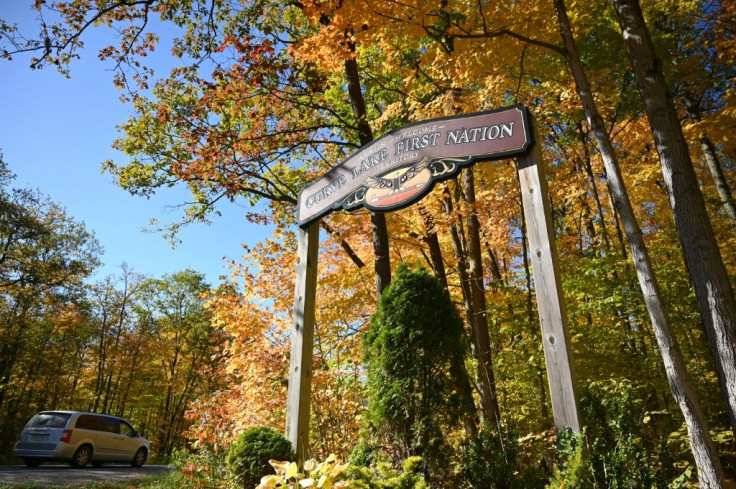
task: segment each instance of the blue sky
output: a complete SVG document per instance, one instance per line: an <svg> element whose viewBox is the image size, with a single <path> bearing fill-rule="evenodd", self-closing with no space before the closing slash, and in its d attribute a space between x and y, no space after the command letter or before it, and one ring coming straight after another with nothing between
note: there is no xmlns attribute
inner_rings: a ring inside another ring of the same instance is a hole
<svg viewBox="0 0 736 489"><path fill-rule="evenodd" d="M155 277L189 268L204 272L212 285L216 284L220 275L227 273L223 257L240 260L243 243L252 244L264 238L267 229L249 224L245 219L247 208L227 203L220 206L222 217L215 217L212 225L192 224L179 234L182 243L174 248L159 234L141 232L153 216L165 223L177 219L183 211L170 208L185 201L188 193L183 189L166 191L150 199L132 196L113 184L111 175L100 173L101 163L109 158L119 164L126 161L125 156L110 147L117 134L116 127L131 115L131 108L118 100L120 93L113 87L111 67L97 59L96 47L114 38L111 31L97 29L85 38L86 49L72 67L72 79L67 79L52 68L31 71L27 57L18 56L12 61L0 60L0 148L9 167L17 176L15 186L37 188L67 209L68 214L86 225L95 234L105 250L102 260L106 263L98 273L98 278L119 273L123 261L136 272ZM0 17L30 33L36 32L33 25L34 14L28 7L30 0L0 0ZM166 49L160 49L149 61L159 67L156 74L165 75L172 60Z"/></svg>

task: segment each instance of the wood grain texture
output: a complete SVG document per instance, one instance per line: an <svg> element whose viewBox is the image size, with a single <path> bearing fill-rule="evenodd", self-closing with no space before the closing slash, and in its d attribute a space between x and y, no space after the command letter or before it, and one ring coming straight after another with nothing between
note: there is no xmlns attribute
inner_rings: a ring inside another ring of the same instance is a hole
<svg viewBox="0 0 736 489"><path fill-rule="evenodd" d="M519 178L526 222L533 274L538 305L554 420L557 430L568 428L578 434L582 427L580 418L576 376L572 360L566 310L564 304L560 277L557 251L554 239L551 211L543 169L539 144L536 144L528 154L519 158ZM535 133L535 140L540 140Z"/></svg>
<svg viewBox="0 0 736 489"><path fill-rule="evenodd" d="M313 351L319 239L319 221L315 221L304 228L300 228L298 235L297 267L293 312L293 326L291 340L291 349L287 407L286 437L291 443L300 464L307 458L308 450Z"/></svg>

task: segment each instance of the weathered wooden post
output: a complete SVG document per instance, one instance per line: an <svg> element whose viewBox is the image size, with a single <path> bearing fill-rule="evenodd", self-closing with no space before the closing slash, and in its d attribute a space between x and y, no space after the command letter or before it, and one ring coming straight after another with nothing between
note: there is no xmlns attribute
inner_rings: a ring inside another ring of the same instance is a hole
<svg viewBox="0 0 736 489"><path fill-rule="evenodd" d="M421 199L439 181L454 177L462 168L484 160L516 157L530 248L555 426L559 429L568 428L575 432L581 431L575 374L572 362L552 221L539 144L535 142L533 120L525 108L517 105L492 111L422 121L398 128L362 147L324 175L304 188L298 197L297 216L300 227L288 399L286 434L293 446L300 464L306 457L308 448L313 345L317 275L318 235L319 219L336 209L354 209L360 207L378 211L388 211L403 208Z"/></svg>
<svg viewBox="0 0 736 489"><path fill-rule="evenodd" d="M319 221L317 220L298 230L298 242L296 280L293 313L293 321L287 406L287 419L286 436L290 441L300 464L306 459L309 443L309 431L313 351L315 316L319 235Z"/></svg>
<svg viewBox="0 0 736 489"><path fill-rule="evenodd" d="M570 338L559 270L558 255L554 238L553 224L545 177L543 169L540 144L535 144L528 153L517 158L519 177L535 286L551 401L555 426L559 430L567 428L578 434L582 427L579 414L578 398L575 372L570 349ZM537 142L536 125L532 122Z"/></svg>

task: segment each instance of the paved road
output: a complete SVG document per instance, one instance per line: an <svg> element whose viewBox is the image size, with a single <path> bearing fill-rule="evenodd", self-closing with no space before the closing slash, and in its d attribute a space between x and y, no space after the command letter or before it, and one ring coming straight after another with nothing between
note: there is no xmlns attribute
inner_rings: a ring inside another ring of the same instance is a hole
<svg viewBox="0 0 736 489"><path fill-rule="evenodd" d="M44 464L37 468L28 468L24 466L0 466L0 487L18 484L28 484L33 483L50 487L68 487L78 484L97 481L118 482L123 482L156 475L172 470L166 465L145 465L139 469L123 465L108 465L97 468L89 466L81 469L72 468L68 465L58 465Z"/></svg>

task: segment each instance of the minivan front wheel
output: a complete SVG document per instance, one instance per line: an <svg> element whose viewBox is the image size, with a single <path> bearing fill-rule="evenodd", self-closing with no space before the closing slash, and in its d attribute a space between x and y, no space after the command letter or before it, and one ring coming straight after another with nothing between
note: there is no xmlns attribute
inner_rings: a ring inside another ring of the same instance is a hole
<svg viewBox="0 0 736 489"><path fill-rule="evenodd" d="M80 468L85 466L90 460L92 455L92 448L88 445L83 445L77 449L71 460L71 465L76 468Z"/></svg>

